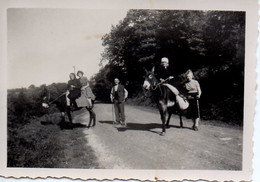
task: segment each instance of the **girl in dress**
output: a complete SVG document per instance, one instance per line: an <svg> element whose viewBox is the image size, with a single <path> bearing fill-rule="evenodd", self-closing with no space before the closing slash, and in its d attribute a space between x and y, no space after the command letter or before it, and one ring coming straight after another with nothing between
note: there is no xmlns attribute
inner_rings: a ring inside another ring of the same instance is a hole
<svg viewBox="0 0 260 182"><path fill-rule="evenodd" d="M87 99L89 103L87 104L90 104L86 106L92 107L92 103L95 99L95 96L92 91L89 85L89 81L88 81L87 77L82 76L85 74L81 71L79 71L78 70L77 75L79 78L79 79L81 86L81 96L85 96Z"/></svg>

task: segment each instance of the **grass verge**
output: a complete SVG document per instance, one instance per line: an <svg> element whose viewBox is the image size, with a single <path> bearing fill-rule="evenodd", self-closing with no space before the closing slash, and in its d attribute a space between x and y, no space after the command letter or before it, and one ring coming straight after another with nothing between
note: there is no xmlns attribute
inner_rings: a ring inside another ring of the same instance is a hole
<svg viewBox="0 0 260 182"><path fill-rule="evenodd" d="M44 116L40 118L34 118L29 120L26 124L22 125L16 124L15 127L8 127L8 160L7 167L17 167L40 168L84 168L88 169L93 168L99 168L95 155L93 151L90 147L83 133L84 127L65 130L61 130L58 124L59 122L59 113L55 113L51 115L51 117ZM18 123L20 121L13 121Z"/></svg>

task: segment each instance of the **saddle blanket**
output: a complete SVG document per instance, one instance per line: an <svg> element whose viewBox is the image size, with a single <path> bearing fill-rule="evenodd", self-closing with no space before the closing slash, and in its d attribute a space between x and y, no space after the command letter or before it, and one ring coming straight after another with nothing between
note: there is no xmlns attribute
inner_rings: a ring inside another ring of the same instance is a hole
<svg viewBox="0 0 260 182"><path fill-rule="evenodd" d="M184 110L188 108L189 107L189 103L185 98L185 97L181 95L179 91L173 86L169 84L166 84L166 83L162 85L167 86L176 97L176 102L181 110ZM170 103L167 103L167 105L170 105ZM174 103L173 104L174 106Z"/></svg>
<svg viewBox="0 0 260 182"><path fill-rule="evenodd" d="M76 103L78 107L91 107L92 105L91 98L87 98L85 94L81 94L81 96L75 100ZM66 100L67 106L70 106L71 102L70 104L70 99L68 98L68 94L70 93L66 93Z"/></svg>
<svg viewBox="0 0 260 182"><path fill-rule="evenodd" d="M92 98L88 98L83 94L81 94L81 96L75 100L78 107L91 107L92 106L91 99Z"/></svg>

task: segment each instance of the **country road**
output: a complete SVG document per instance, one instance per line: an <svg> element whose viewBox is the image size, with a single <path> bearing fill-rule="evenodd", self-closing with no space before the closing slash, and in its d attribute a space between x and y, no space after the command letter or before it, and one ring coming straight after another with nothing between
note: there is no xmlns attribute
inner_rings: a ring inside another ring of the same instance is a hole
<svg viewBox="0 0 260 182"><path fill-rule="evenodd" d="M199 131L195 131L191 130L192 123L190 119L183 118L184 128L179 128L179 121L176 115L172 116L169 129L167 129L165 137L160 135L161 129L161 123L159 114L157 110L143 107L126 105L127 127L120 127L113 125L112 108L111 104L96 104L94 109L97 116L97 121L96 126L89 129L84 129L83 132L87 141L89 146L93 149L98 161L97 161L101 168L108 169L193 169L204 170L208 169L213 170L242 170L242 147L243 131L241 127L235 127L225 124L217 124L215 120L213 125L210 121L201 121ZM74 116L73 123L87 124L89 118L88 111Z"/></svg>

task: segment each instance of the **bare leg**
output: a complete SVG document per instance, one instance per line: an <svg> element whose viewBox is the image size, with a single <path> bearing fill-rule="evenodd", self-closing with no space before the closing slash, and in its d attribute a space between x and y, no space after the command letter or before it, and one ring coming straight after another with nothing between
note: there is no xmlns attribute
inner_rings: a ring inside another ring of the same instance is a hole
<svg viewBox="0 0 260 182"><path fill-rule="evenodd" d="M87 107L86 108L89 112L89 120L88 127L89 129L91 127L92 119L93 121L91 109Z"/></svg>
<svg viewBox="0 0 260 182"><path fill-rule="evenodd" d="M89 129L91 126L92 121L93 119L93 125L92 126L95 126L96 122L96 116L94 112L91 108L87 108L87 109L89 112L90 118L88 126Z"/></svg>
<svg viewBox="0 0 260 182"><path fill-rule="evenodd" d="M198 131L198 128L199 118L194 118L192 119L194 124L193 126L193 130Z"/></svg>

